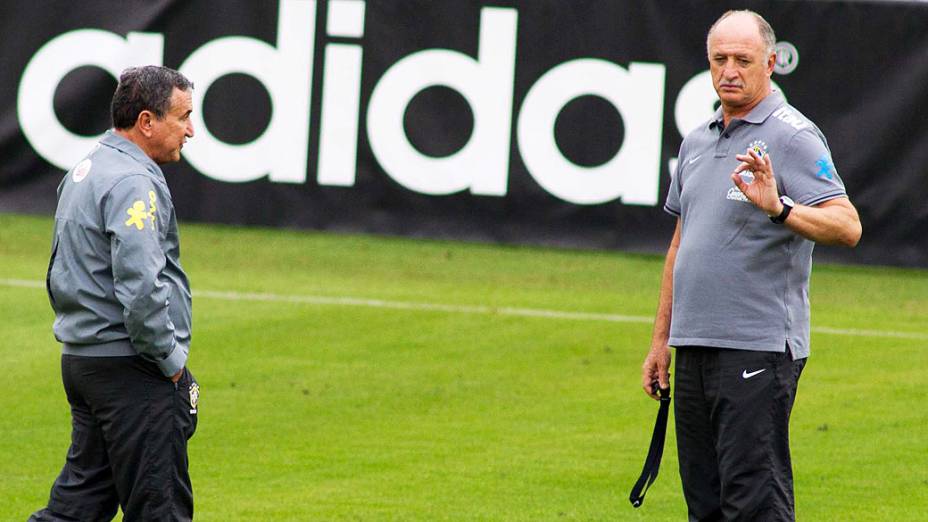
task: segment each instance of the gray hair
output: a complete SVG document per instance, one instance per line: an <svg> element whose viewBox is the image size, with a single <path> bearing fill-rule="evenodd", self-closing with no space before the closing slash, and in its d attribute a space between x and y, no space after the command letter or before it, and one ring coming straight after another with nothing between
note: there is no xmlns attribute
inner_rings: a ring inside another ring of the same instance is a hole
<svg viewBox="0 0 928 522"><path fill-rule="evenodd" d="M765 45L765 51L768 56L776 52L776 37L773 29L769 23L760 15L752 10L730 10L724 13L710 28L707 35L706 45L708 50L709 38L720 22L732 15L739 14L746 14L751 16L756 22L761 37Z"/></svg>
<svg viewBox="0 0 928 522"><path fill-rule="evenodd" d="M193 83L180 73L172 69L161 66L148 65L128 68L121 73L118 84L111 103L111 111L114 128L119 129L125 129L133 127L140 113L145 110L151 111L159 118L163 117L170 108L171 97L175 88L185 91L193 89Z"/></svg>

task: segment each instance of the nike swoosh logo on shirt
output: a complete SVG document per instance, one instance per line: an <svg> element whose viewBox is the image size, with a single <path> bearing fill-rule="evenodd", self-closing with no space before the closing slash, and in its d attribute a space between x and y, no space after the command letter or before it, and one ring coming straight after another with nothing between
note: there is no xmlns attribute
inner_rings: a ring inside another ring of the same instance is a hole
<svg viewBox="0 0 928 522"><path fill-rule="evenodd" d="M746 370L743 371L742 376L744 379L748 379L765 371L767 369L766 368L751 372L749 372Z"/></svg>

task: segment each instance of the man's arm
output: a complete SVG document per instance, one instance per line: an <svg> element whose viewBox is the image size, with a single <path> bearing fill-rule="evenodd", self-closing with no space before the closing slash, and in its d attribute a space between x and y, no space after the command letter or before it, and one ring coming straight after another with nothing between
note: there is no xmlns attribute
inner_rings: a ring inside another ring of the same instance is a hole
<svg viewBox="0 0 928 522"><path fill-rule="evenodd" d="M644 362L642 369L642 386L646 394L659 401L659 395L653 392L652 385L655 380L659 383L660 388L669 388L669 371L671 356L668 344L672 311L673 285L673 273L676 255L679 247L681 231L681 222L678 218L674 234L666 256L661 283L658 308L655 319L650 350Z"/></svg>
<svg viewBox="0 0 928 522"><path fill-rule="evenodd" d="M846 197L839 197L814 206L795 205L784 224L798 234L817 243L855 247L863 233L857 210ZM771 159L769 153L761 157L751 150L746 154L736 156L740 163L731 176L732 181L751 202L769 216L777 216L783 211L783 205L780 201ZM744 182L740 174L745 171L753 171L754 179L750 184Z"/></svg>
<svg viewBox="0 0 928 522"><path fill-rule="evenodd" d="M813 206L795 205L784 223L790 229L800 235L817 243L853 247L857 245L862 233L862 228L857 211L848 198L842 197L826 201L818 205ZM773 210L777 216L782 210L782 204L778 200L779 210Z"/></svg>
<svg viewBox="0 0 928 522"><path fill-rule="evenodd" d="M171 290L160 278L166 262L159 240L158 230L161 225L157 212L158 203L153 184L141 174L124 178L111 188L103 202L106 231L110 239L115 298L124 306L123 319L133 347L141 355L158 364L163 374L173 380L179 379L186 360L186 354L175 342L173 324L170 319L168 308Z"/></svg>

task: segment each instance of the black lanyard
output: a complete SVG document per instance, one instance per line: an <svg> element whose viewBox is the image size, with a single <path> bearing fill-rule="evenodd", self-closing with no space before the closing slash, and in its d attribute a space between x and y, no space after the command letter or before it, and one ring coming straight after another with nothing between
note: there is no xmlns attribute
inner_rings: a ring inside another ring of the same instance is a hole
<svg viewBox="0 0 928 522"><path fill-rule="evenodd" d="M660 401L659 411L656 420L649 450L641 475L633 487L629 496L630 501L635 508L640 507L643 503L646 492L657 477L663 450L669 413L670 401L670 388L659 389Z"/></svg>

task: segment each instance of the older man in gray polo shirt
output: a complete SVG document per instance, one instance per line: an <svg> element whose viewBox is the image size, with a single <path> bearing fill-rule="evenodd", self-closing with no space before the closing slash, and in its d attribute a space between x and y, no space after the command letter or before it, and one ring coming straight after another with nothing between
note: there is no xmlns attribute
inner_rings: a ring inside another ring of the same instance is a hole
<svg viewBox="0 0 928 522"><path fill-rule="evenodd" d="M862 233L857 211L849 201L822 132L771 88L776 42L772 28L760 15L749 11L728 11L709 30L707 49L713 83L722 104L713 118L684 138L664 209L679 219L666 259L651 348L643 366L642 383L646 393L657 399L653 385L669 386L670 346L677 348L674 402L680 471L690 520L795 520L787 425L800 373L809 354L809 312L808 287L814 243L855 246Z"/></svg>

